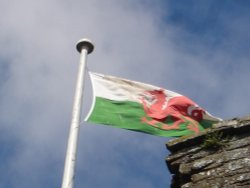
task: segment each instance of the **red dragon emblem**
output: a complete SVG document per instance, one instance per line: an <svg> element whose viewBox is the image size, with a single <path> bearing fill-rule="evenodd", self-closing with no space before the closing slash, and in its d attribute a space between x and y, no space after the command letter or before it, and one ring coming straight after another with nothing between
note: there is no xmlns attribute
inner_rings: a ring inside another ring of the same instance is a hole
<svg viewBox="0 0 250 188"><path fill-rule="evenodd" d="M146 91L145 96L141 99L144 109L146 116L141 118L142 122L154 127L164 130L174 130L179 129L180 123L187 123L187 128L195 133L199 133L199 128L198 123L203 119L203 115L206 112L191 100L184 96L169 97L165 94L163 89L160 90ZM175 122L172 124L167 124L166 121L167 117L169 117Z"/></svg>

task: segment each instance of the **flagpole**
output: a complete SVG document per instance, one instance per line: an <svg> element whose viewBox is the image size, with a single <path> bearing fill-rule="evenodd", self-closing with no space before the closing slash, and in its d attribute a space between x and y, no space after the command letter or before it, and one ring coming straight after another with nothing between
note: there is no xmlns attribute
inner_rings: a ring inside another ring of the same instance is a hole
<svg viewBox="0 0 250 188"><path fill-rule="evenodd" d="M85 68L87 60L87 54L89 54L93 51L94 47L90 40L86 39L83 39L79 40L76 46L77 50L80 54L80 61L77 80L76 85L74 101L73 107L72 114L71 124L69 133L67 149L65 161L64 171L62 183L62 188L73 188L74 186L75 168L77 152L77 145L79 133L80 125L80 119L82 104L82 99L84 86L84 82Z"/></svg>

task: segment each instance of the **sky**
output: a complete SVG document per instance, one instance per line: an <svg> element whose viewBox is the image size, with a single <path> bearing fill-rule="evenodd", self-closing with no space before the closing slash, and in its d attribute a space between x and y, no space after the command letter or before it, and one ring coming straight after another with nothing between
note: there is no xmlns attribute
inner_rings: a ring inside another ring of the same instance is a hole
<svg viewBox="0 0 250 188"><path fill-rule="evenodd" d="M250 94L249 80L250 76L250 25L249 1L217 0L194 1L151 0L76 0L72 1L58 0L1 0L0 5L0 160L0 188L28 188L60 187L61 185L76 79L79 62L79 54L74 47L80 38L89 38L95 45L95 51L88 56L87 69L92 71L147 83L175 91L189 97L213 115L226 119L245 116L250 114L248 102ZM130 188L136 187L153 188L170 187L171 176L165 164L165 158L169 153L164 144L172 138L158 137L130 131L82 122L78 148L75 188L100 188ZM86 74L83 104L82 120L86 115L91 105L92 91L88 75Z"/></svg>

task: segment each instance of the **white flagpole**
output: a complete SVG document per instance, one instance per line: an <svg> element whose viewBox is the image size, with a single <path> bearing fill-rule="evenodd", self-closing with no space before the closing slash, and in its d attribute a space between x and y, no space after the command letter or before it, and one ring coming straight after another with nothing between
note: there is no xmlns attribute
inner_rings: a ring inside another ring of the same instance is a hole
<svg viewBox="0 0 250 188"><path fill-rule="evenodd" d="M80 61L77 80L75 94L74 102L73 106L71 124L69 134L67 149L65 161L64 171L62 183L62 188L72 188L74 187L75 165L76 164L77 146L78 138L80 126L80 119L82 103L82 98L83 94L84 84L85 67L87 60L87 54L89 54L93 51L94 47L94 45L87 39L82 39L77 43L76 47L77 49L80 54Z"/></svg>

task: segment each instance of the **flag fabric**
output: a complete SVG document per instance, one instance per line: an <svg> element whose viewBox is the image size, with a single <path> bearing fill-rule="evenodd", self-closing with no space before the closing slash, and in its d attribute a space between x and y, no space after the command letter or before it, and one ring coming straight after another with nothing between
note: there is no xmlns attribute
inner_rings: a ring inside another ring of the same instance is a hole
<svg viewBox="0 0 250 188"><path fill-rule="evenodd" d="M190 99L175 92L171 91L155 86L138 82L106 75L90 72L90 76L93 89L93 100L91 108L85 120L85 121L100 124L108 125L125 129L142 132L158 136L171 137L175 137L198 133L207 128L211 127L213 123L220 121L222 119L213 116L203 109Z"/></svg>

